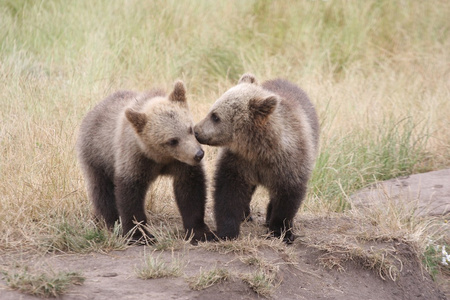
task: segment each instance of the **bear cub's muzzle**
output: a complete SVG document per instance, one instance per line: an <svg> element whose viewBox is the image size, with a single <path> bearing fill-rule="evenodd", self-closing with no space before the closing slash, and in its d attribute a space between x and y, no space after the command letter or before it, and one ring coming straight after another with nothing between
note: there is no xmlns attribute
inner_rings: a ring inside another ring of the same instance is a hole
<svg viewBox="0 0 450 300"><path fill-rule="evenodd" d="M204 151L201 149L195 154L194 159L195 161L200 162L204 156Z"/></svg>

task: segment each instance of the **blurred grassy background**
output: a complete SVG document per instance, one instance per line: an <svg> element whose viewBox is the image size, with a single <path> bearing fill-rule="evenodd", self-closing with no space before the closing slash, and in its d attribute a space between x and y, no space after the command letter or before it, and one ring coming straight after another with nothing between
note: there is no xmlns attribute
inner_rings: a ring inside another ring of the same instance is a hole
<svg viewBox="0 0 450 300"><path fill-rule="evenodd" d="M174 1L136 1L0 0L0 232L0 249L35 244L44 237L59 235L62 223L89 225L91 206L87 200L74 151L77 128L84 114L98 101L118 89L144 90L157 86L170 89L174 80L180 78L187 83L190 106L196 122L202 118L217 97L236 82L243 72L253 72L260 81L277 77L287 78L301 86L316 105L321 121L321 151L311 183L311 191L302 209L310 212L341 211L349 208L345 196L368 183L410 173L450 167L450 2L445 0L419 1L370 0L366 1ZM171 186L159 180L150 193L149 208L160 211L173 206ZM208 147L206 164L210 171L216 150Z"/></svg>

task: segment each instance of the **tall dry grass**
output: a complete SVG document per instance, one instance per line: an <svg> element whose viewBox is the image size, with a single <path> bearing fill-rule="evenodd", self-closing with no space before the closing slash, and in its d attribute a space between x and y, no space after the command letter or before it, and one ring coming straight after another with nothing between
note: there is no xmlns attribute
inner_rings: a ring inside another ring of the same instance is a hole
<svg viewBox="0 0 450 300"><path fill-rule="evenodd" d="M214 100L245 72L253 72L261 80L282 76L304 87L317 107L321 122L321 152L311 184L311 191L302 210L313 212L348 210L345 195L370 182L403 174L450 166L450 21L450 3L444 0L426 1L191 1L78 1L56 0L50 1L0 0L0 249L34 248L50 240L67 238L67 223L88 239L95 227L90 221L91 206L87 199L74 151L77 128L84 114L97 102L113 91L120 89L144 90L157 85L169 89L175 79L182 78L187 84L191 109L196 121L203 117ZM169 184L163 180L157 183L150 193L149 207L163 214L176 214ZM211 169L216 149L207 148L206 166ZM262 199L254 205L264 205Z"/></svg>

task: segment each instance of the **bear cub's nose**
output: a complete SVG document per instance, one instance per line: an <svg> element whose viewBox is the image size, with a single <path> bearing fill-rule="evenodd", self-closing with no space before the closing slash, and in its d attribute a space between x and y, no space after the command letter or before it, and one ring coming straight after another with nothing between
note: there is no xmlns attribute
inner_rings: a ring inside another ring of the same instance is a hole
<svg viewBox="0 0 450 300"><path fill-rule="evenodd" d="M204 152L201 148L196 154L194 158L195 161L200 162L204 156Z"/></svg>

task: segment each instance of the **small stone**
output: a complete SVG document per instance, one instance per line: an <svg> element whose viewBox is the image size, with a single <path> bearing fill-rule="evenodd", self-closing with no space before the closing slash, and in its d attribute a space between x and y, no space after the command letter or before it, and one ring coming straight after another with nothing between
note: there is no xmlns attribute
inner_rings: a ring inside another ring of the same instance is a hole
<svg viewBox="0 0 450 300"><path fill-rule="evenodd" d="M98 276L102 277L114 277L118 276L118 274L114 272L110 272L112 273L105 273Z"/></svg>

